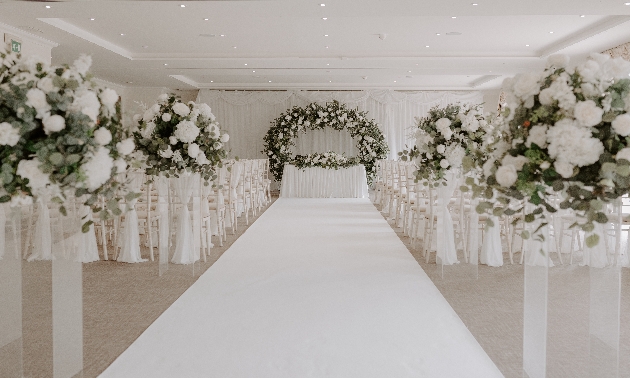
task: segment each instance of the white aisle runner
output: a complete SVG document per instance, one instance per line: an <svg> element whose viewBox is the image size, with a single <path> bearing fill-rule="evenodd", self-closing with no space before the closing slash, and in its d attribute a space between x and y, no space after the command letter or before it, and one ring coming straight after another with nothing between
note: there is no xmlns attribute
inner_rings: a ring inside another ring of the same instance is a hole
<svg viewBox="0 0 630 378"><path fill-rule="evenodd" d="M498 377L502 375L434 285L368 199L288 199L280 198L248 229L214 265L165 312L103 373L101 377L237 377L250 378L359 377L363 378L430 377Z"/></svg>

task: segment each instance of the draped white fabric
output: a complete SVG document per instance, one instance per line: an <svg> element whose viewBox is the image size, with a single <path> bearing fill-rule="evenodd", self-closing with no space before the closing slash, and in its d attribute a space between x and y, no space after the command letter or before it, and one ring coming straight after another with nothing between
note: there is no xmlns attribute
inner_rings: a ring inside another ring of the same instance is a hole
<svg viewBox="0 0 630 378"><path fill-rule="evenodd" d="M493 225L486 228L483 242L480 255L480 262L489 266L498 267L503 266L503 258L500 231L500 221L498 217L494 216L489 216L489 219L492 221Z"/></svg>
<svg viewBox="0 0 630 378"><path fill-rule="evenodd" d="M118 262L135 263L148 261L145 259L141 259L139 227L138 220L138 215L136 211L135 206L137 199L135 199L128 202L127 205L129 209L125 214L124 225L123 223L121 252L117 260ZM133 172L128 173L129 180L128 185L130 189L135 192L139 192L142 186L144 177L143 173Z"/></svg>
<svg viewBox="0 0 630 378"><path fill-rule="evenodd" d="M157 209L160 215L158 249L161 263L168 259L168 236L170 220L169 215L168 205L169 187L168 178L162 175L155 177L154 181L158 194L158 202Z"/></svg>
<svg viewBox="0 0 630 378"><path fill-rule="evenodd" d="M35 232L33 242L33 254L28 259L28 261L39 260L53 260L52 249L52 239L50 214L46 196L40 196L37 202L39 211L37 220L35 226Z"/></svg>
<svg viewBox="0 0 630 378"><path fill-rule="evenodd" d="M459 181L458 173L450 169L445 176L447 186L440 186L438 191L437 212L437 242L436 255L441 264L446 265L450 265L458 263L457 252L455 244L454 235L453 222L448 206Z"/></svg>
<svg viewBox="0 0 630 378"><path fill-rule="evenodd" d="M100 260L94 227L93 223L89 228L88 232L86 233L79 231L78 236L82 240L78 241L83 248L78 249L77 253L77 261L85 263L92 262ZM91 208L81 204L80 211L81 223L87 222L93 220Z"/></svg>
<svg viewBox="0 0 630 378"><path fill-rule="evenodd" d="M0 204L0 260L2 259L5 253L5 240L6 242L5 235L6 221L5 204Z"/></svg>
<svg viewBox="0 0 630 378"><path fill-rule="evenodd" d="M551 240L549 232L549 226L544 226L539 231L539 235L534 236L524 240L523 243L523 250L525 254L524 263L531 266L544 266L553 267L554 265L549 255L551 250ZM530 223L525 223L525 229L532 235L535 230L539 227L542 222L539 218ZM528 203L525 208L526 213L531 213L533 210L533 206Z"/></svg>
<svg viewBox="0 0 630 378"><path fill-rule="evenodd" d="M583 260L580 265L584 266L588 266L596 268L603 268L609 265L607 254L606 245L604 238L606 235L604 225L596 222L594 223L595 227L594 232L601 236L600 237L599 243L593 247L588 247L585 242L584 247Z"/></svg>
<svg viewBox="0 0 630 378"><path fill-rule="evenodd" d="M368 198L368 189L365 169L363 165L359 165L336 170L317 167L299 169L292 165L287 164L284 168L280 197L286 197L309 198Z"/></svg>
<svg viewBox="0 0 630 378"><path fill-rule="evenodd" d="M187 173L183 173L179 178L171 178L171 184L174 188L180 201L180 207L176 229L176 243L175 252L170 262L176 264L189 264L193 263L199 259L199 251L195 249L195 245L190 212L188 208L188 204L192 196L194 186L199 184L199 176Z"/></svg>
<svg viewBox="0 0 630 378"><path fill-rule="evenodd" d="M390 148L389 159L395 159L398 152L403 150L412 140L409 128L414 124L414 117L426 115L429 109L437 104L443 106L455 102L479 104L483 102L483 94L477 91L464 92L429 91L417 92L401 92L388 90L346 91L234 91L200 90L196 102L207 103L212 109L213 113L231 138L228 144L230 155L242 158L262 158L263 138L273 120L292 106L305 106L313 102L324 103L336 100L353 108L368 112L368 116L376 120ZM326 151L325 145L321 145L321 139L315 134L303 136L307 139L300 142L300 149L311 144L311 149L321 153ZM335 138L335 134L331 132L327 138ZM348 151L331 149L340 153Z"/></svg>

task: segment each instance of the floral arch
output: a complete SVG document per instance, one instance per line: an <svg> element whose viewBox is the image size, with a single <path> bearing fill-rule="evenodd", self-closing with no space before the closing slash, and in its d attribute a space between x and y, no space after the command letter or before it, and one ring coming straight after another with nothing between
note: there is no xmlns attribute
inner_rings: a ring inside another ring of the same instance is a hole
<svg viewBox="0 0 630 378"><path fill-rule="evenodd" d="M323 106L313 102L305 107L294 107L282 114L274 120L264 139L264 153L270 158L270 169L276 181L281 181L284 165L293 162L295 158L290 150L290 146L295 145L293 139L298 137L299 132L304 133L308 130L316 130L330 127L339 131L346 129L356 142L358 154L354 159L357 164L364 164L369 184L375 176L375 162L380 159L384 159L389 151L384 136L373 119L369 119L366 112L347 108L345 104L334 101Z"/></svg>

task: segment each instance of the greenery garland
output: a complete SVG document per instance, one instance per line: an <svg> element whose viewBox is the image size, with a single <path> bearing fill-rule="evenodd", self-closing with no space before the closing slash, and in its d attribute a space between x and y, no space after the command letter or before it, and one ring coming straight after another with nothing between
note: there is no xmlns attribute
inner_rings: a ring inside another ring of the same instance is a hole
<svg viewBox="0 0 630 378"><path fill-rule="evenodd" d="M368 119L366 112L348 108L336 100L323 106L316 103L312 103L305 107L294 107L282 114L274 120L264 139L264 153L270 158L270 169L276 181L281 181L284 165L295 160L290 150L290 146L295 145L293 139L298 137L299 132L304 133L308 130L318 130L330 127L339 131L346 129L355 140L358 151L356 159L358 163L365 166L368 182L371 183L376 174L375 164L377 160L386 158L389 149L382 133L373 119Z"/></svg>
<svg viewBox="0 0 630 378"><path fill-rule="evenodd" d="M357 158L349 158L331 151L324 153L316 153L308 155L296 155L294 160L290 163L300 169L314 167L318 167L337 170L341 168L348 168L354 166L359 165Z"/></svg>

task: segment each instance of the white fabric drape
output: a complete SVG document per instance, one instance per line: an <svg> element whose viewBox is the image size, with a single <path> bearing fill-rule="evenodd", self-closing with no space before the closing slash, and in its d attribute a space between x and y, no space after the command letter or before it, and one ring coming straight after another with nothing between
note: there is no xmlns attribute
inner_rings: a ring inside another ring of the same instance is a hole
<svg viewBox="0 0 630 378"><path fill-rule="evenodd" d="M299 169L293 165L287 164L284 168L280 197L287 197L310 198L368 198L368 189L365 168L363 165L359 165L337 170L318 167L312 167L304 169Z"/></svg>
<svg viewBox="0 0 630 378"><path fill-rule="evenodd" d="M129 209L125 214L125 219L123 224L121 252L117 260L118 262L133 263L145 262L148 259L142 259L140 251L140 239L138 217L135 207L137 199L135 199L128 202L127 205ZM143 182L144 177L143 173L133 172L128 173L129 178L128 185L130 190L134 192L140 192Z"/></svg>
<svg viewBox="0 0 630 378"><path fill-rule="evenodd" d="M160 261L162 261L162 256L166 256L166 260L168 260L168 236L170 224L168 199L169 193L169 185L168 180L165 176L161 175L154 178L154 184L158 193L158 202L157 209L160 215L159 228L159 235L158 246Z"/></svg>
<svg viewBox="0 0 630 378"><path fill-rule="evenodd" d="M78 237L82 239L79 242L82 247L77 250L77 262L88 263L100 260L95 232L93 223L89 228L88 232L84 233L80 231ZM91 208L81 204L80 211L81 225L86 222L93 220Z"/></svg>
<svg viewBox="0 0 630 378"><path fill-rule="evenodd" d="M199 186L198 176L188 173L183 173L177 178L172 178L170 182L174 188L180 201L180 207L176 229L176 243L175 252L171 260L172 263L179 264L191 264L198 260L199 254L195 252L195 245L192 225L191 216L188 206L193 193L193 189L195 185Z"/></svg>
<svg viewBox="0 0 630 378"><path fill-rule="evenodd" d="M489 266L498 267L503 266L503 257L501 244L500 227L500 221L498 217L494 216L489 216L489 218L492 222L494 226L487 226L485 232L480 255L480 262Z"/></svg>
<svg viewBox="0 0 630 378"><path fill-rule="evenodd" d="M450 170L445 174L446 186L440 186L437 192L438 197L437 204L437 220L436 257L440 260L442 265L450 265L458 263L457 252L454 237L453 221L448 206L459 181L458 173Z"/></svg>
<svg viewBox="0 0 630 378"><path fill-rule="evenodd" d="M5 244L6 240L5 236L6 228L6 223L5 204L0 204L0 260L2 259L5 253Z"/></svg>
<svg viewBox="0 0 630 378"><path fill-rule="evenodd" d="M335 100L345 104L350 108L357 108L362 111L367 111L369 117L375 119L384 135L390 149L389 159L397 158L397 153L405 149L405 145L412 142L409 129L414 123L414 116L424 117L430 108L436 105L445 105L458 102L479 104L483 102L483 95L480 91L460 92L432 91L412 92L402 92L387 90L347 91L222 91L201 89L196 102L207 103L212 109L213 113L231 138L226 146L230 151L230 155L249 159L265 157L263 152L263 138L270 126L270 122L293 106L305 106L315 101L321 104ZM319 143L316 136L305 135L305 141L300 141L300 148L310 144L314 152L326 152L326 146ZM335 133L330 133L328 138L334 138ZM349 152L332 150L336 152Z"/></svg>
<svg viewBox="0 0 630 378"><path fill-rule="evenodd" d="M583 260L580 266L589 266L595 268L603 268L609 265L607 253L606 246L604 239L607 236L604 225L596 222L593 223L595 227L593 233L599 234L600 238L599 243L593 247L588 247L584 242L584 247Z"/></svg>
<svg viewBox="0 0 630 378"><path fill-rule="evenodd" d="M525 223L525 230L529 231L530 237L523 241L523 249L525 256L524 262L528 265L533 266L544 266L553 267L554 265L549 255L551 250L550 246L553 244L551 241L549 230L549 225L542 227L539 231L539 235L533 235L533 233L543 221L537 218L534 222L529 223ZM531 213L534 209L533 205L527 203L525 207L526 213Z"/></svg>
<svg viewBox="0 0 630 378"><path fill-rule="evenodd" d="M37 200L39 214L36 222L33 243L33 253L28 259L28 261L39 260L53 260L52 249L52 239L50 214L46 196L42 195Z"/></svg>

